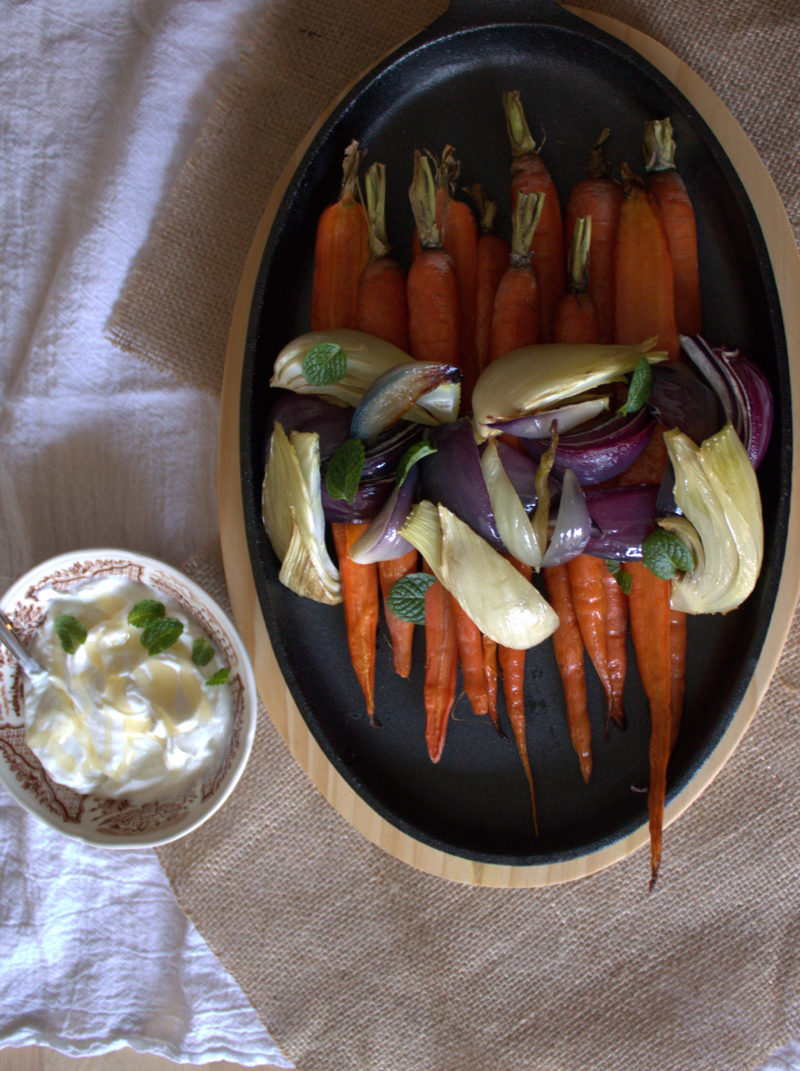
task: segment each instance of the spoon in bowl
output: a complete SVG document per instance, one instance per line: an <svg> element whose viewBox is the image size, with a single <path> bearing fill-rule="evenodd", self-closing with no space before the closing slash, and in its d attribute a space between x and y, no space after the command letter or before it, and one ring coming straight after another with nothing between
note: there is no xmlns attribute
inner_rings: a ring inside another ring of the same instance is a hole
<svg viewBox="0 0 800 1071"><path fill-rule="evenodd" d="M39 662L28 650L18 636L11 621L5 613L0 609L0 642L8 649L21 665L27 676L31 679L41 676L47 672Z"/></svg>

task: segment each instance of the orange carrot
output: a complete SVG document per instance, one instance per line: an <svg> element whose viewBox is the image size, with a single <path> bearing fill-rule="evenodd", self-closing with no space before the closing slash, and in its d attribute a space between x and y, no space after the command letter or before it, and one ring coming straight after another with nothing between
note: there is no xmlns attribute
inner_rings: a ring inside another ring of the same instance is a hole
<svg viewBox="0 0 800 1071"><path fill-rule="evenodd" d="M580 554L566 563L571 597L583 644L598 675L607 699L607 726L610 718L618 722L623 712L614 707L608 664L606 597L604 578L608 573L608 568L603 559L585 554Z"/></svg>
<svg viewBox="0 0 800 1071"><path fill-rule="evenodd" d="M544 194L522 192L517 199L512 219L513 230L509 265L503 275L497 288L492 315L489 351L490 362L514 349L539 342L541 333L541 318L539 284L531 262L530 245L543 211Z"/></svg>
<svg viewBox="0 0 800 1071"><path fill-rule="evenodd" d="M671 691L671 733L670 750L674 749L680 727L685 690L686 648L687 642L687 616L683 611L671 610L670 617Z"/></svg>
<svg viewBox="0 0 800 1071"><path fill-rule="evenodd" d="M453 607L455 620L458 650L464 690L476 715L487 714L489 708L487 686L484 670L482 636L480 631L455 598L453 598Z"/></svg>
<svg viewBox="0 0 800 1071"><path fill-rule="evenodd" d="M464 375L462 383L462 407L468 409L472 391L479 372L475 337L478 270L478 227L471 205L453 196L461 165L455 157L453 146L447 145L438 164L437 183L437 218L442 231L442 247L452 258L457 279L461 309L460 340L462 355L461 364Z"/></svg>
<svg viewBox="0 0 800 1071"><path fill-rule="evenodd" d="M579 759L581 772L585 782L589 781L592 769L591 736L591 727L588 714L584 668L584 648L572 600L566 565L545 567L542 571L549 601L559 617L559 625L552 637L555 655L564 690L567 722L571 740Z"/></svg>
<svg viewBox="0 0 800 1071"><path fill-rule="evenodd" d="M352 664L365 698L367 711L371 721L374 717L374 683L377 627L379 608L379 585L377 564L364 565L353 562L350 556L352 546L368 526L368 522L339 522L331 525L341 578L343 604L349 650Z"/></svg>
<svg viewBox="0 0 800 1071"><path fill-rule="evenodd" d="M502 673L505 703L507 712L528 785L534 826L534 830L538 835L538 825L533 777L527 750L524 683L526 651L513 649L498 645L498 660ZM531 580L532 569L509 556L509 560L526 579Z"/></svg>
<svg viewBox="0 0 800 1071"><path fill-rule="evenodd" d="M577 218L591 216L592 225L588 264L588 290L596 306L599 323L599 341L604 344L614 342L614 256L620 212L624 196L621 185L610 177L610 168L604 152L604 144L610 133L606 128L601 134L591 151L587 177L575 185L570 192L565 209L564 231L566 243L571 241Z"/></svg>
<svg viewBox="0 0 800 1071"><path fill-rule="evenodd" d="M455 700L458 666L458 651L455 620L452 596L437 579L429 588L425 597L425 625L426 653L424 691L424 702L426 714L426 744L431 761L437 764L443 752L449 719ZM424 571L431 572L430 567L423 562Z"/></svg>
<svg viewBox="0 0 800 1071"><path fill-rule="evenodd" d="M609 717L619 728L624 729L626 724L623 702L623 697L627 671L627 651L628 597L616 579L604 563L605 572L601 575L605 596L606 618L606 642L610 697L606 729L608 733Z"/></svg>
<svg viewBox="0 0 800 1071"><path fill-rule="evenodd" d="M675 315L678 331L683 334L694 335L702 332L702 311L696 219L693 206L682 178L675 166L675 149L671 120L666 118L646 123L643 146L648 176L646 181L647 189L656 201L666 236L674 271L674 291Z"/></svg>
<svg viewBox="0 0 800 1071"><path fill-rule="evenodd" d="M405 272L398 262L391 257L385 220L386 175L385 165L375 162L368 170L365 177L368 225L368 241L370 257L361 274L358 286L356 328L386 340L407 352L409 348L408 331L408 320Z"/></svg>
<svg viewBox="0 0 800 1071"><path fill-rule="evenodd" d="M621 210L615 256L615 341L626 344L636 344L656 335L658 348L667 351L671 360L679 357L679 344L674 307L674 273L666 237L657 207L639 179L623 164L627 192Z"/></svg>
<svg viewBox="0 0 800 1071"><path fill-rule="evenodd" d="M492 314L496 292L500 281L509 265L510 257L510 245L505 239L493 231L497 205L486 197L480 184L475 184L468 191L476 204L479 216L479 234L477 246L476 342L477 361L479 373L488 364Z"/></svg>
<svg viewBox="0 0 800 1071"><path fill-rule="evenodd" d="M629 467L618 477L618 483L622 486L628 486L641 483L650 484L660 484L665 471L668 459L667 451L663 436L664 428L660 423L656 423L643 451Z"/></svg>
<svg viewBox="0 0 800 1071"><path fill-rule="evenodd" d="M650 707L651 729L649 753L649 780L648 802L651 856L650 889L654 886L659 870L662 851L663 821L666 793L667 768L671 747L672 721L671 698L672 669L670 635L670 581L658 578L642 562L628 562L623 565L632 578L629 600L631 632L640 678Z"/></svg>
<svg viewBox="0 0 800 1071"><path fill-rule="evenodd" d="M541 157L542 142L537 146L530 132L518 91L504 93L503 102L512 154L511 173L511 206L513 211L520 192L539 192L545 194L542 217L533 239L533 265L539 286L542 342L552 341L552 327L556 309L566 290L565 256L562 213L557 189Z"/></svg>
<svg viewBox="0 0 800 1071"><path fill-rule="evenodd" d="M484 676L486 684L488 708L489 715L496 729L503 734L499 724L497 702L498 681L497 642L482 634Z"/></svg>
<svg viewBox="0 0 800 1071"><path fill-rule="evenodd" d="M345 152L343 166L343 180L338 200L324 209L317 224L312 288L310 323L312 331L340 327L355 328L357 320L357 299L359 278L369 256L367 237L367 219L365 209L357 198L357 178L362 155L358 150L358 141L352 141Z"/></svg>
<svg viewBox="0 0 800 1071"><path fill-rule="evenodd" d="M592 231L592 217L577 217L575 223L568 261L569 291L562 299L557 308L553 331L553 340L558 343L591 343L599 341L600 325L597 307L588 289L590 247Z"/></svg>
<svg viewBox="0 0 800 1071"><path fill-rule="evenodd" d="M401 619L390 610L387 601L393 585L396 581L417 569L418 552L414 549L397 558L378 562L378 572L383 601L384 613L391 640L394 670L402 677L407 678L411 671L414 626L411 622Z"/></svg>
<svg viewBox="0 0 800 1071"><path fill-rule="evenodd" d="M416 150L413 178L409 194L421 246L420 252L412 260L407 277L410 353L415 359L447 363L461 366L460 333L461 305L453 258L442 248L440 228L436 221L436 190L429 161Z"/></svg>

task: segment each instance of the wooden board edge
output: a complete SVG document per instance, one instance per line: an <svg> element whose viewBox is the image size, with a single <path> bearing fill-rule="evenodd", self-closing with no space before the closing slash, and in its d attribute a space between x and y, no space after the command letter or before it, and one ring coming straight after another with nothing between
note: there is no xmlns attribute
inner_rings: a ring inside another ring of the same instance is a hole
<svg viewBox="0 0 800 1071"><path fill-rule="evenodd" d="M551 865L507 866L479 862L449 854L417 841L386 821L362 800L333 767L305 723L284 682L261 614L248 552L239 467L240 385L252 297L263 253L278 206L297 166L327 117L349 90L349 86L319 119L288 162L259 221L243 269L231 320L222 390L217 475L220 528L223 564L236 624L252 658L260 696L269 716L293 755L317 789L352 827L391 856L432 875L471 885L499 887L543 887L587 877L629 856L649 841L646 824L607 847L581 857ZM614 19L578 8L569 9L631 46L675 84L708 123L740 175L764 233L780 295L790 358L800 359L800 309L790 300L800 287L800 258L782 201L767 170L742 128L716 94L676 55L649 36ZM781 583L762 654L737 714L707 763L666 809L665 824L673 822L708 786L727 761L749 725L765 693L785 643L800 589L800 558L790 550L797 527L800 498L797 462L793 462L789 541ZM797 392L792 392L792 427L800 427L800 409Z"/></svg>

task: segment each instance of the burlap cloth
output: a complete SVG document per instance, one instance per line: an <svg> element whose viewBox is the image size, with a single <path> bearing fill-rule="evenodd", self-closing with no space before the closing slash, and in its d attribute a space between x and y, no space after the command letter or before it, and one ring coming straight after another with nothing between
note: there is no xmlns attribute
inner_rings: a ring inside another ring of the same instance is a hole
<svg viewBox="0 0 800 1071"><path fill-rule="evenodd" d="M667 831L662 885L648 897L643 853L581 882L542 890L478 889L430 877L394 860L355 833L311 786L264 713L250 765L230 802L200 831L158 852L180 903L245 990L280 1046L304 1071L497 1069L692 1071L753 1068L800 1033L800 812L800 752L798 714L800 620L796 622L768 694L736 754L700 799ZM118 344L213 391L219 387L232 301L255 224L286 159L319 113L359 72L441 12L441 0L334 5L322 0L275 0L248 35L240 65L212 113L135 266L109 327ZM800 46L800 13L795 0L632 0L585 0L582 6L609 14L653 36L687 62L713 88L742 124L772 173L794 225L798 226L800 106L796 60ZM226 591L217 547L191 561L189 571L224 602Z"/></svg>

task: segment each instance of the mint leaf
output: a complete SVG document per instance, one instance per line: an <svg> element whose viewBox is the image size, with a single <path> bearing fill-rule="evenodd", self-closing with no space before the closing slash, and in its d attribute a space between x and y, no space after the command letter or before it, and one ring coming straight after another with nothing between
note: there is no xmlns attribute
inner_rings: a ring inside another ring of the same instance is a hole
<svg viewBox="0 0 800 1071"><path fill-rule="evenodd" d="M198 637L193 644L191 656L193 663L198 666L202 667L208 664L214 656L215 650L209 640L204 637Z"/></svg>
<svg viewBox="0 0 800 1071"><path fill-rule="evenodd" d="M303 374L308 381L314 385L319 386L329 385L340 381L347 372L347 358L345 352L337 343L320 343L307 351L303 359L302 368Z"/></svg>
<svg viewBox="0 0 800 1071"><path fill-rule="evenodd" d="M66 613L62 613L55 618L54 629L64 651L69 654L75 653L78 647L85 642L87 635L86 629L76 617Z"/></svg>
<svg viewBox="0 0 800 1071"><path fill-rule="evenodd" d="M677 535L662 528L658 528L646 538L643 544L643 563L660 579L670 579L680 572L691 572L695 566L694 556L691 550Z"/></svg>
<svg viewBox="0 0 800 1071"><path fill-rule="evenodd" d="M183 625L178 619L161 617L150 622L144 629L140 638L141 643L147 650L149 655L153 656L163 652L173 645L183 632Z"/></svg>
<svg viewBox="0 0 800 1071"><path fill-rule="evenodd" d="M630 594L632 583L632 578L630 574L622 568L622 564L618 560L606 559L606 564L611 574L615 579L625 594Z"/></svg>
<svg viewBox="0 0 800 1071"><path fill-rule="evenodd" d="M618 412L622 414L630 414L638 412L645 404L650 394L652 387L653 374L651 366L647 358L642 356L636 364L629 383L627 399Z"/></svg>
<svg viewBox="0 0 800 1071"><path fill-rule="evenodd" d="M128 615L127 622L133 626L139 628L144 628L153 622L165 616L165 608L164 604L156 600L148 599L144 599L135 603Z"/></svg>
<svg viewBox="0 0 800 1071"><path fill-rule="evenodd" d="M326 471L326 487L331 499L345 499L348 503L352 503L357 492L364 464L365 450L364 443L357 439L348 439L337 448L329 459Z"/></svg>
<svg viewBox="0 0 800 1071"><path fill-rule="evenodd" d="M413 444L407 448L401 458L396 471L396 486L400 487L404 481L413 465L426 456L436 453L436 448L426 441L422 441Z"/></svg>
<svg viewBox="0 0 800 1071"><path fill-rule="evenodd" d="M428 573L419 572L408 574L394 583L388 596L387 603L389 610L402 620L418 625L423 625L425 621L425 597L428 590L435 581L435 577Z"/></svg>
<svg viewBox="0 0 800 1071"><path fill-rule="evenodd" d="M230 670L228 667L224 667L216 672L216 673L205 682L207 686L215 686L227 683L230 674Z"/></svg>

